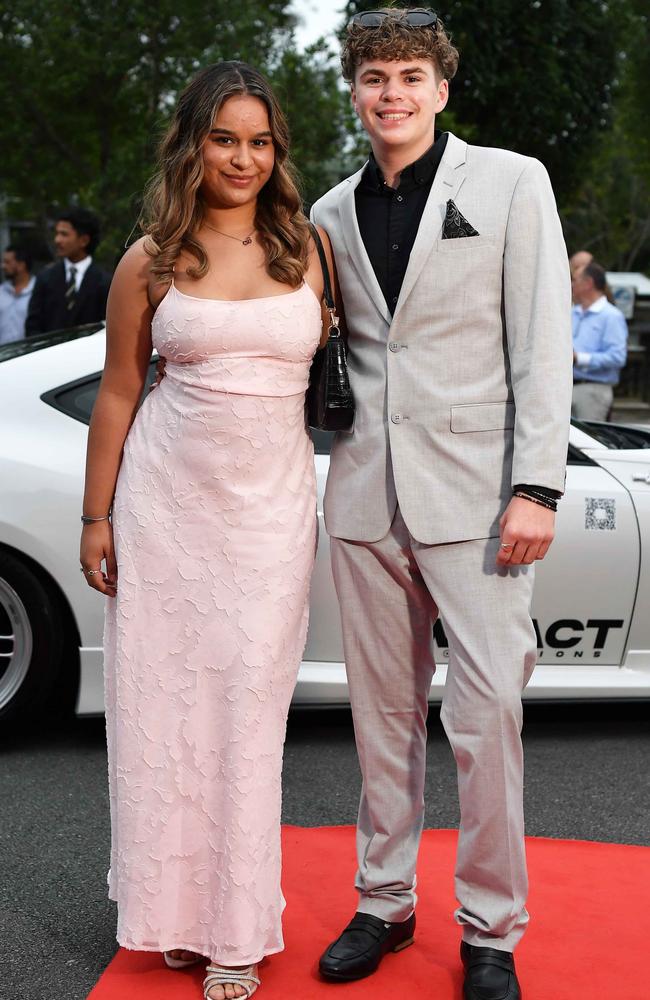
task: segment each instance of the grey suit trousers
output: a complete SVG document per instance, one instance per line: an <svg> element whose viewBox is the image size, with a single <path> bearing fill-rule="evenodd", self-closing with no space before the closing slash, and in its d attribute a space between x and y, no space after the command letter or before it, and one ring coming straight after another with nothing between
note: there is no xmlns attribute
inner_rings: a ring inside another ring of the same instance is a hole
<svg viewBox="0 0 650 1000"><path fill-rule="evenodd" d="M524 844L522 722L521 693L536 663L536 638L529 614L534 574L532 566L497 568L498 538L434 545L419 544L410 534L398 509L388 535L374 543L331 538L333 572L341 609L345 655L356 738L363 778L357 835L359 910L389 921L402 921L410 915L416 903L416 861L423 823L428 695L434 670L432 624L440 609L449 642L449 663L441 717L456 760L461 817L456 870L457 921L463 926L463 937L469 944L512 950L524 932L528 917L525 905L528 885Z"/></svg>

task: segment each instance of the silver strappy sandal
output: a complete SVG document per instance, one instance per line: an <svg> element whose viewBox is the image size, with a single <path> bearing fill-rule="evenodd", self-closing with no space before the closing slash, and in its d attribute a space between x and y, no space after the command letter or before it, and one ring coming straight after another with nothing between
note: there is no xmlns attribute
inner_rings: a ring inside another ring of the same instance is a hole
<svg viewBox="0 0 650 1000"><path fill-rule="evenodd" d="M228 984L236 985L245 990L245 996L238 1000L244 1000L251 997L260 984L260 980L255 973L257 972L257 965L253 964L241 969L228 968L215 965L208 965L206 969L207 974L203 984L204 1000L211 1000L208 994L211 989L218 985L224 986Z"/></svg>

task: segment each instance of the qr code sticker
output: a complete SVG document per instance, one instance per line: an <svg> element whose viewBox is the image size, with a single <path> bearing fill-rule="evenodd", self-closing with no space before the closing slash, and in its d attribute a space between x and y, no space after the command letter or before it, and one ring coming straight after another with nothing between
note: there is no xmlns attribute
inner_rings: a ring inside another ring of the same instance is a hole
<svg viewBox="0 0 650 1000"><path fill-rule="evenodd" d="M585 500L585 530L591 530L610 531L616 529L616 500L612 498L591 498L587 497Z"/></svg>

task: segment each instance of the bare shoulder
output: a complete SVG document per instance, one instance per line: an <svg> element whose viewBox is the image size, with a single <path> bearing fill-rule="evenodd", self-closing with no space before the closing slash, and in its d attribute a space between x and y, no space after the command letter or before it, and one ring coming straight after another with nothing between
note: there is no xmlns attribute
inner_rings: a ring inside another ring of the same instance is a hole
<svg viewBox="0 0 650 1000"><path fill-rule="evenodd" d="M326 252L329 251L331 254L331 242L328 234L325 228L321 225L316 225L315 229L316 228L325 248Z"/></svg>
<svg viewBox="0 0 650 1000"><path fill-rule="evenodd" d="M141 238L125 252L118 264L112 279L109 295L107 311L107 319L114 320L116 316L123 318L126 313L132 312L138 315L150 314L154 304L150 295L152 257L145 250L145 238Z"/></svg>
<svg viewBox="0 0 650 1000"><path fill-rule="evenodd" d="M144 236L137 240L127 251L121 259L115 274L120 286L127 292L147 299L149 305L155 310L166 293L169 287L170 281L161 281L159 277L152 273L153 258L147 247L148 236Z"/></svg>
<svg viewBox="0 0 650 1000"><path fill-rule="evenodd" d="M328 262L331 265L333 261L333 252L331 242L328 234L325 228L319 224L314 226L319 236ZM310 249L311 255L313 259L318 257L316 243L314 239L312 239Z"/></svg>
<svg viewBox="0 0 650 1000"><path fill-rule="evenodd" d="M318 286L321 295L324 283L322 265L316 242L313 236L310 242L310 262L309 271L310 283L314 287ZM334 271L334 261L331 243L327 231L320 225L315 225L314 227L318 234L323 248L330 276L330 280L332 280Z"/></svg>
<svg viewBox="0 0 650 1000"><path fill-rule="evenodd" d="M145 249L146 237L142 237L129 247L119 262L115 272L114 280L127 283L131 285L140 283L146 288L150 279L150 270L152 259Z"/></svg>
<svg viewBox="0 0 650 1000"><path fill-rule="evenodd" d="M329 279L330 287L339 321L338 324L344 336L347 336L343 305L338 278L336 264L330 239L326 229L318 224L316 228L320 237L324 251ZM318 285L320 293L319 298L323 295L324 287L324 275L321 263L314 241L312 239L312 251L310 265L310 277L317 274ZM326 341L330 318L326 305L323 300L322 306L323 328L323 336L321 340L321 347ZM309 282L314 286L314 279Z"/></svg>

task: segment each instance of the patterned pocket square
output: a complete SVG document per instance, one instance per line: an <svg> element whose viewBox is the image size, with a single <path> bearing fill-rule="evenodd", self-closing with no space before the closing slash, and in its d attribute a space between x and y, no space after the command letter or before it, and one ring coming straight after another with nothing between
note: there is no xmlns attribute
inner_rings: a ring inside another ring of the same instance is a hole
<svg viewBox="0 0 650 1000"><path fill-rule="evenodd" d="M479 234L463 216L453 201L450 198L447 202L445 219L443 224L442 239L449 239L478 236Z"/></svg>

